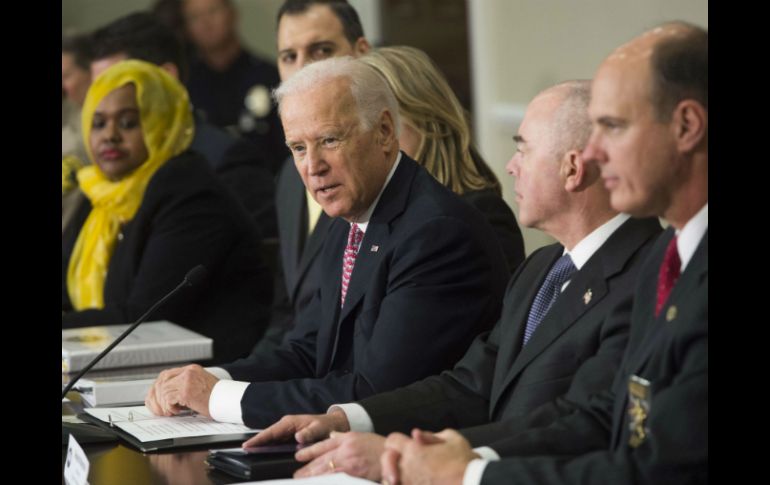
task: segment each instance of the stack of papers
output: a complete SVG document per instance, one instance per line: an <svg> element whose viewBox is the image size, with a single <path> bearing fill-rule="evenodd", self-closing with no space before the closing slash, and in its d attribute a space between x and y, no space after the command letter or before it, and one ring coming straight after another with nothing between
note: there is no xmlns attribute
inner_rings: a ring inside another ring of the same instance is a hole
<svg viewBox="0 0 770 485"><path fill-rule="evenodd" d="M149 378L141 379L137 379L132 376L123 377L82 379L77 383L75 390L79 391L84 402L91 406L122 406L142 404L150 388L155 381L156 376Z"/></svg>
<svg viewBox="0 0 770 485"><path fill-rule="evenodd" d="M213 356L212 339L170 322L146 322L139 326L95 365L93 369L101 369L142 366L175 362L207 360ZM62 330L62 372L75 372L81 370L96 356L120 336L130 326L128 324L67 329Z"/></svg>

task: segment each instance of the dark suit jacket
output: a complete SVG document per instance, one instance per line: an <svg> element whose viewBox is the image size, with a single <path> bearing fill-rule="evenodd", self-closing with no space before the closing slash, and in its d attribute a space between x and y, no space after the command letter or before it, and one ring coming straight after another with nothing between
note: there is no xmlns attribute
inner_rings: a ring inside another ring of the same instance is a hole
<svg viewBox="0 0 770 485"><path fill-rule="evenodd" d="M226 187L243 206L256 224L261 236L265 238L277 236L277 227L274 197L275 189L274 179L267 163L256 145L246 140L238 138L196 116L195 134L190 148L203 156Z"/></svg>
<svg viewBox="0 0 770 485"><path fill-rule="evenodd" d="M290 157L285 163L279 175L276 194L281 263L282 272L277 275L274 304L270 327L266 335L255 348L255 352L264 352L279 345L285 334L293 327L296 316L307 308L320 283L320 253L332 219L322 212L313 232L307 237L308 214L305 187ZM513 213L505 201L492 190L481 190L462 194L461 199L478 209L492 226L506 260L509 273L513 272L524 259L524 245L521 231Z"/></svg>
<svg viewBox="0 0 770 485"><path fill-rule="evenodd" d="M293 159L287 158L278 176L276 195L276 200L279 242L279 260L275 270L274 295L270 323L265 335L251 351L255 354L273 351L278 348L289 330L294 327L296 317L308 306L320 284L320 274L321 268L319 255L332 220L322 212L313 231L308 238L307 231L308 219L305 187L295 167Z"/></svg>
<svg viewBox="0 0 770 485"><path fill-rule="evenodd" d="M654 317L658 271L673 230L669 229L659 239L643 269L635 295L629 344L620 370L611 389L586 401L564 402L558 419L547 426L528 430L491 445L502 456L533 456L528 458L512 458L488 464L482 483L490 484L511 482L552 484L580 481L595 484L639 483L662 484L708 483L708 232L703 238L696 252L673 289L659 317ZM628 445L627 383L632 374L650 381L650 406L645 423L647 437L637 448ZM668 321L670 307L676 307L674 318ZM546 454L561 455L557 458L537 456Z"/></svg>
<svg viewBox="0 0 770 485"><path fill-rule="evenodd" d="M413 427L437 430L447 427L461 428L523 415L563 394L586 394L609 388L628 338L628 321L633 290L644 256L661 229L657 219L629 220L614 232L577 273L543 319L526 346L522 347L523 334L532 302L553 263L563 254L563 245L554 244L536 251L520 267L509 283L500 320L491 332L478 337L464 357L452 370L395 391L371 397L360 402L370 416L378 433L397 431L407 432ZM623 310L611 315L611 310L618 307ZM474 440L483 443L483 434Z"/></svg>
<svg viewBox="0 0 770 485"><path fill-rule="evenodd" d="M104 288L105 307L101 310L70 311L62 316L63 328L110 324L131 323L163 296L179 284L190 269L199 264L204 264L210 273L208 279L199 285L185 289L158 309L150 320L167 319L213 338L215 362L227 362L246 354L264 331L271 294L270 275L260 257L259 240L253 223L219 182L202 158L193 152L187 152L170 160L157 171L149 182L141 205L133 219L124 226L110 262ZM62 304L64 310L72 310L65 283L70 254L81 228L91 209L90 204L85 204L78 221L64 233L62 243Z"/></svg>
<svg viewBox="0 0 770 485"><path fill-rule="evenodd" d="M522 234L510 206L492 189L485 189L464 193L461 198L480 211L486 218L495 231L498 241L505 256L509 272L512 275L525 258L524 244Z"/></svg>
<svg viewBox="0 0 770 485"><path fill-rule="evenodd" d="M285 414L324 412L330 404L355 400L403 385L450 367L461 357L475 336L489 327L498 318L507 275L504 259L491 228L479 213L440 184L412 160L404 155L372 215L356 261L344 307L340 310L340 287L342 260L350 225L340 218L332 222L321 256L321 272L324 276L315 296L280 349L241 360L225 367L235 379L252 381L241 403L245 424L258 427L270 424Z"/></svg>

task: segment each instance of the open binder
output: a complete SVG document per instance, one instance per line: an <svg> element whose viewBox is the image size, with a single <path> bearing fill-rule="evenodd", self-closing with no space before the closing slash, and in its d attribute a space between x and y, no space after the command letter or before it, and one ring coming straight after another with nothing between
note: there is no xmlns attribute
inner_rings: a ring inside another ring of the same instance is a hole
<svg viewBox="0 0 770 485"><path fill-rule="evenodd" d="M200 445L211 445L232 442L241 442L253 436L258 430L239 425L223 423L217 423L207 418L191 415L181 417L155 417L143 406L138 407L90 409L78 417L85 421L95 424L115 434L143 452L147 452ZM173 437L165 437L162 433L158 433L159 439L149 439L147 433L137 432L137 427L164 429L175 421L180 425L192 428L198 428L198 431L192 431L187 435L182 435L177 431ZM216 434L200 434L205 427L217 428ZM137 409L137 419L130 418Z"/></svg>

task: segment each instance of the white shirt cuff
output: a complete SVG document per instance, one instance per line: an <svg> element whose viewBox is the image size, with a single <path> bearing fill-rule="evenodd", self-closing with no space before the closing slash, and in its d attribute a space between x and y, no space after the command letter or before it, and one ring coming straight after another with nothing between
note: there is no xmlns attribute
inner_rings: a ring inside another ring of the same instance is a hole
<svg viewBox="0 0 770 485"><path fill-rule="evenodd" d="M220 367L205 367L204 370L205 370L221 380L221 379L232 380L232 378L228 371Z"/></svg>
<svg viewBox="0 0 770 485"><path fill-rule="evenodd" d="M462 485L480 485L484 471L489 461L484 459L474 459L468 463L463 478Z"/></svg>
<svg viewBox="0 0 770 485"><path fill-rule="evenodd" d="M215 421L239 424L244 424L242 416L241 401L246 390L250 382L245 382L222 379L217 382L213 388L209 401L209 412Z"/></svg>
<svg viewBox="0 0 770 485"><path fill-rule="evenodd" d="M479 455L483 459L489 461L498 461L501 459L499 455L496 451L489 447L484 446L482 447L474 448L473 451Z"/></svg>
<svg viewBox="0 0 770 485"><path fill-rule="evenodd" d="M349 425L351 431L364 432L374 432L374 426L370 417L364 408L360 405L356 403L347 403L345 404L337 404L330 406L326 413L328 413L335 409L339 409L346 415Z"/></svg>

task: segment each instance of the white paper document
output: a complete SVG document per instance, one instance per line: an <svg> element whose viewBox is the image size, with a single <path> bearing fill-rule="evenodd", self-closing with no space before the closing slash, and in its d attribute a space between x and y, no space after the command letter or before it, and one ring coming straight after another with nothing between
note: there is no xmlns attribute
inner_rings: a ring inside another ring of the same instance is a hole
<svg viewBox="0 0 770 485"><path fill-rule="evenodd" d="M227 423L220 423L208 418L197 415L166 417L155 416L146 406L136 406L132 407L108 408L89 408L84 411L105 422L109 422L134 436L139 440L143 442L202 436L247 433L257 433L259 429L251 429L242 425Z"/></svg>
<svg viewBox="0 0 770 485"><path fill-rule="evenodd" d="M242 483L241 485L255 484L270 485L369 485L379 483L364 479L353 477L343 473L336 473L299 479L285 479L261 481L249 482Z"/></svg>
<svg viewBox="0 0 770 485"><path fill-rule="evenodd" d="M87 479L90 467L90 463L82 448L71 433L69 436L68 449L63 473L66 485L88 485Z"/></svg>

